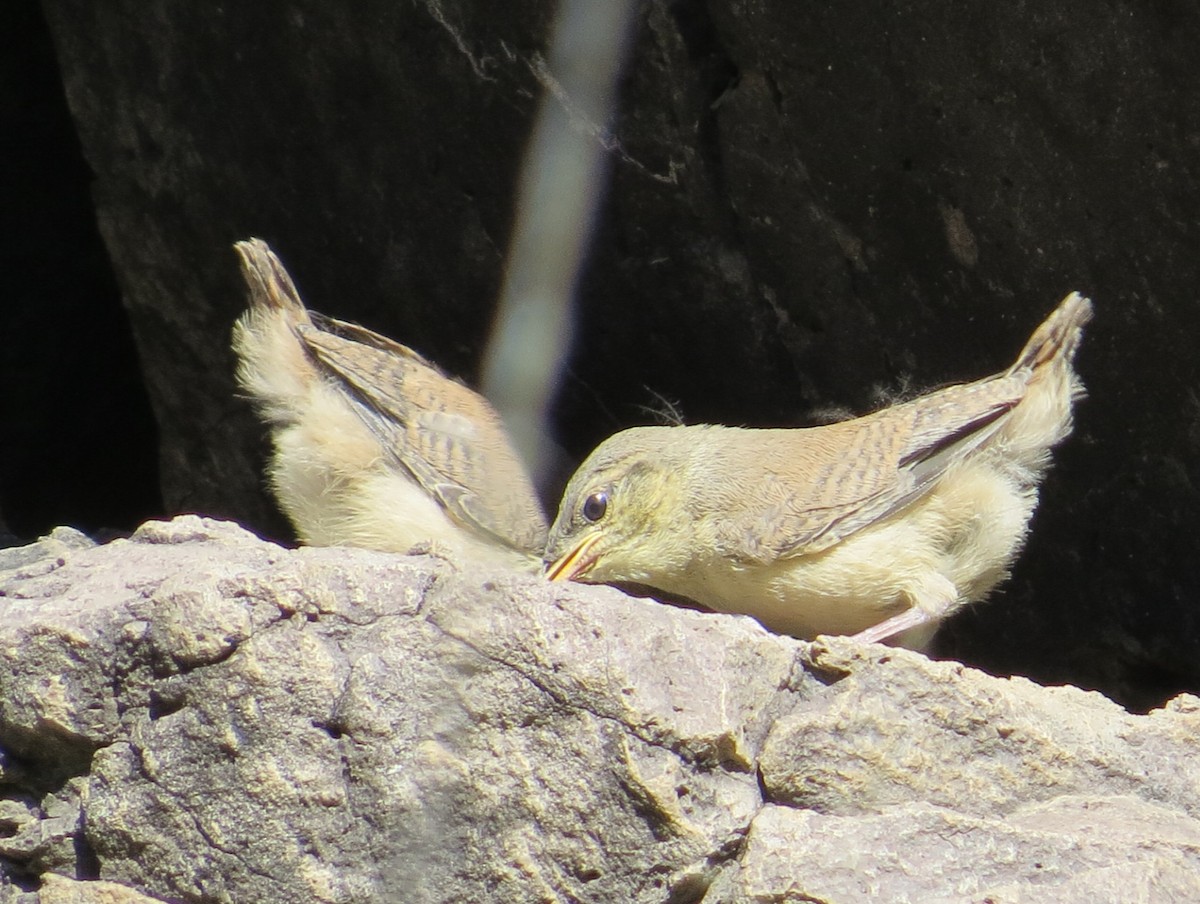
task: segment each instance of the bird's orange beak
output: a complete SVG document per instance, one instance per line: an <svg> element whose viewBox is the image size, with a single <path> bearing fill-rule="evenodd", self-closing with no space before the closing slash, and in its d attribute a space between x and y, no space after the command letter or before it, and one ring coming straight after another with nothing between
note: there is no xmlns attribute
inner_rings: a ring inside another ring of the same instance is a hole
<svg viewBox="0 0 1200 904"><path fill-rule="evenodd" d="M600 538L601 534L595 533L586 537L569 550L547 568L546 576L549 581L554 582L574 580L586 574L596 561L597 556L588 554L592 548Z"/></svg>

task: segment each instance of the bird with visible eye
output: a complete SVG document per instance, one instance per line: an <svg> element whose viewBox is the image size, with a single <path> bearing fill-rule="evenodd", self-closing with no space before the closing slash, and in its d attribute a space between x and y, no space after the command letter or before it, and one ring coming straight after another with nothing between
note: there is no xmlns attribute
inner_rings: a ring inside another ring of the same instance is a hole
<svg viewBox="0 0 1200 904"><path fill-rule="evenodd" d="M567 486L545 550L549 579L638 584L693 600L713 610L751 615L771 630L804 638L825 634L851 634L866 642L895 638L906 646L923 647L943 619L967 603L982 598L1003 579L1024 542L1050 452L1071 431L1073 402L1084 392L1071 363L1093 306L1086 298L1072 292L1035 332L1011 368L973 383L952 386L866 416L821 427L767 430L704 425L631 428L608 438L585 460Z"/></svg>

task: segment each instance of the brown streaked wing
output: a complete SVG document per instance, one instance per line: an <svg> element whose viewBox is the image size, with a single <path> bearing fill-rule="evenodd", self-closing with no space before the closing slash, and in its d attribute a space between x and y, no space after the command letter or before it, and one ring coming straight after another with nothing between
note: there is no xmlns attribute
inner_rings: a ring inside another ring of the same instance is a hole
<svg viewBox="0 0 1200 904"><path fill-rule="evenodd" d="M951 465L987 441L999 427L1002 417L1022 399L1028 381L1027 375L997 376L969 384L950 387L852 421L794 431L795 470L804 482L793 491L731 523L722 543L728 553L744 561L765 562L820 552L909 505L927 493Z"/></svg>
<svg viewBox="0 0 1200 904"><path fill-rule="evenodd" d="M363 328L322 317L320 329L301 329L299 334L317 361L349 389L357 413L390 453L461 525L519 550L540 554L548 527L528 476L507 437L499 417L483 397L445 375L415 351Z"/></svg>

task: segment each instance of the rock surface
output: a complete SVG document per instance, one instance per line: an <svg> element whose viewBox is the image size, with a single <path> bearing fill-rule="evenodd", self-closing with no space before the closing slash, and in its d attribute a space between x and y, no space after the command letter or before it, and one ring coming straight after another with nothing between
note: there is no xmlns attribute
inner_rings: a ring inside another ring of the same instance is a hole
<svg viewBox="0 0 1200 904"><path fill-rule="evenodd" d="M0 827L1 901L135 901L134 893L192 902L412 901L759 902L763 900L1069 902L1200 899L1200 701L1186 696L1147 716L1130 715L1098 694L1002 679L905 651L829 639L810 645L768 634L746 619L678 609L604 588L550 585L523 575L486 573L429 556L396 556L350 549L284 549L226 523L188 516L144 525L129 539L94 547L68 532L0 556Z"/></svg>

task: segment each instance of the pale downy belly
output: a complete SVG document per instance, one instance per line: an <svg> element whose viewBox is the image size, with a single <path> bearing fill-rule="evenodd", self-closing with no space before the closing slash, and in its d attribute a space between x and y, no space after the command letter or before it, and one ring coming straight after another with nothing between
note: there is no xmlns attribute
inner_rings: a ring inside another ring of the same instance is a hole
<svg viewBox="0 0 1200 904"><path fill-rule="evenodd" d="M985 455L953 468L930 494L890 518L862 530L821 553L782 558L770 563L736 563L717 557L694 560L686 573L674 576L677 585L668 588L717 611L750 615L772 631L808 639L820 634L854 634L914 605L953 609L986 595L1005 575L1022 543L1035 500L1034 489L1015 480Z"/></svg>

